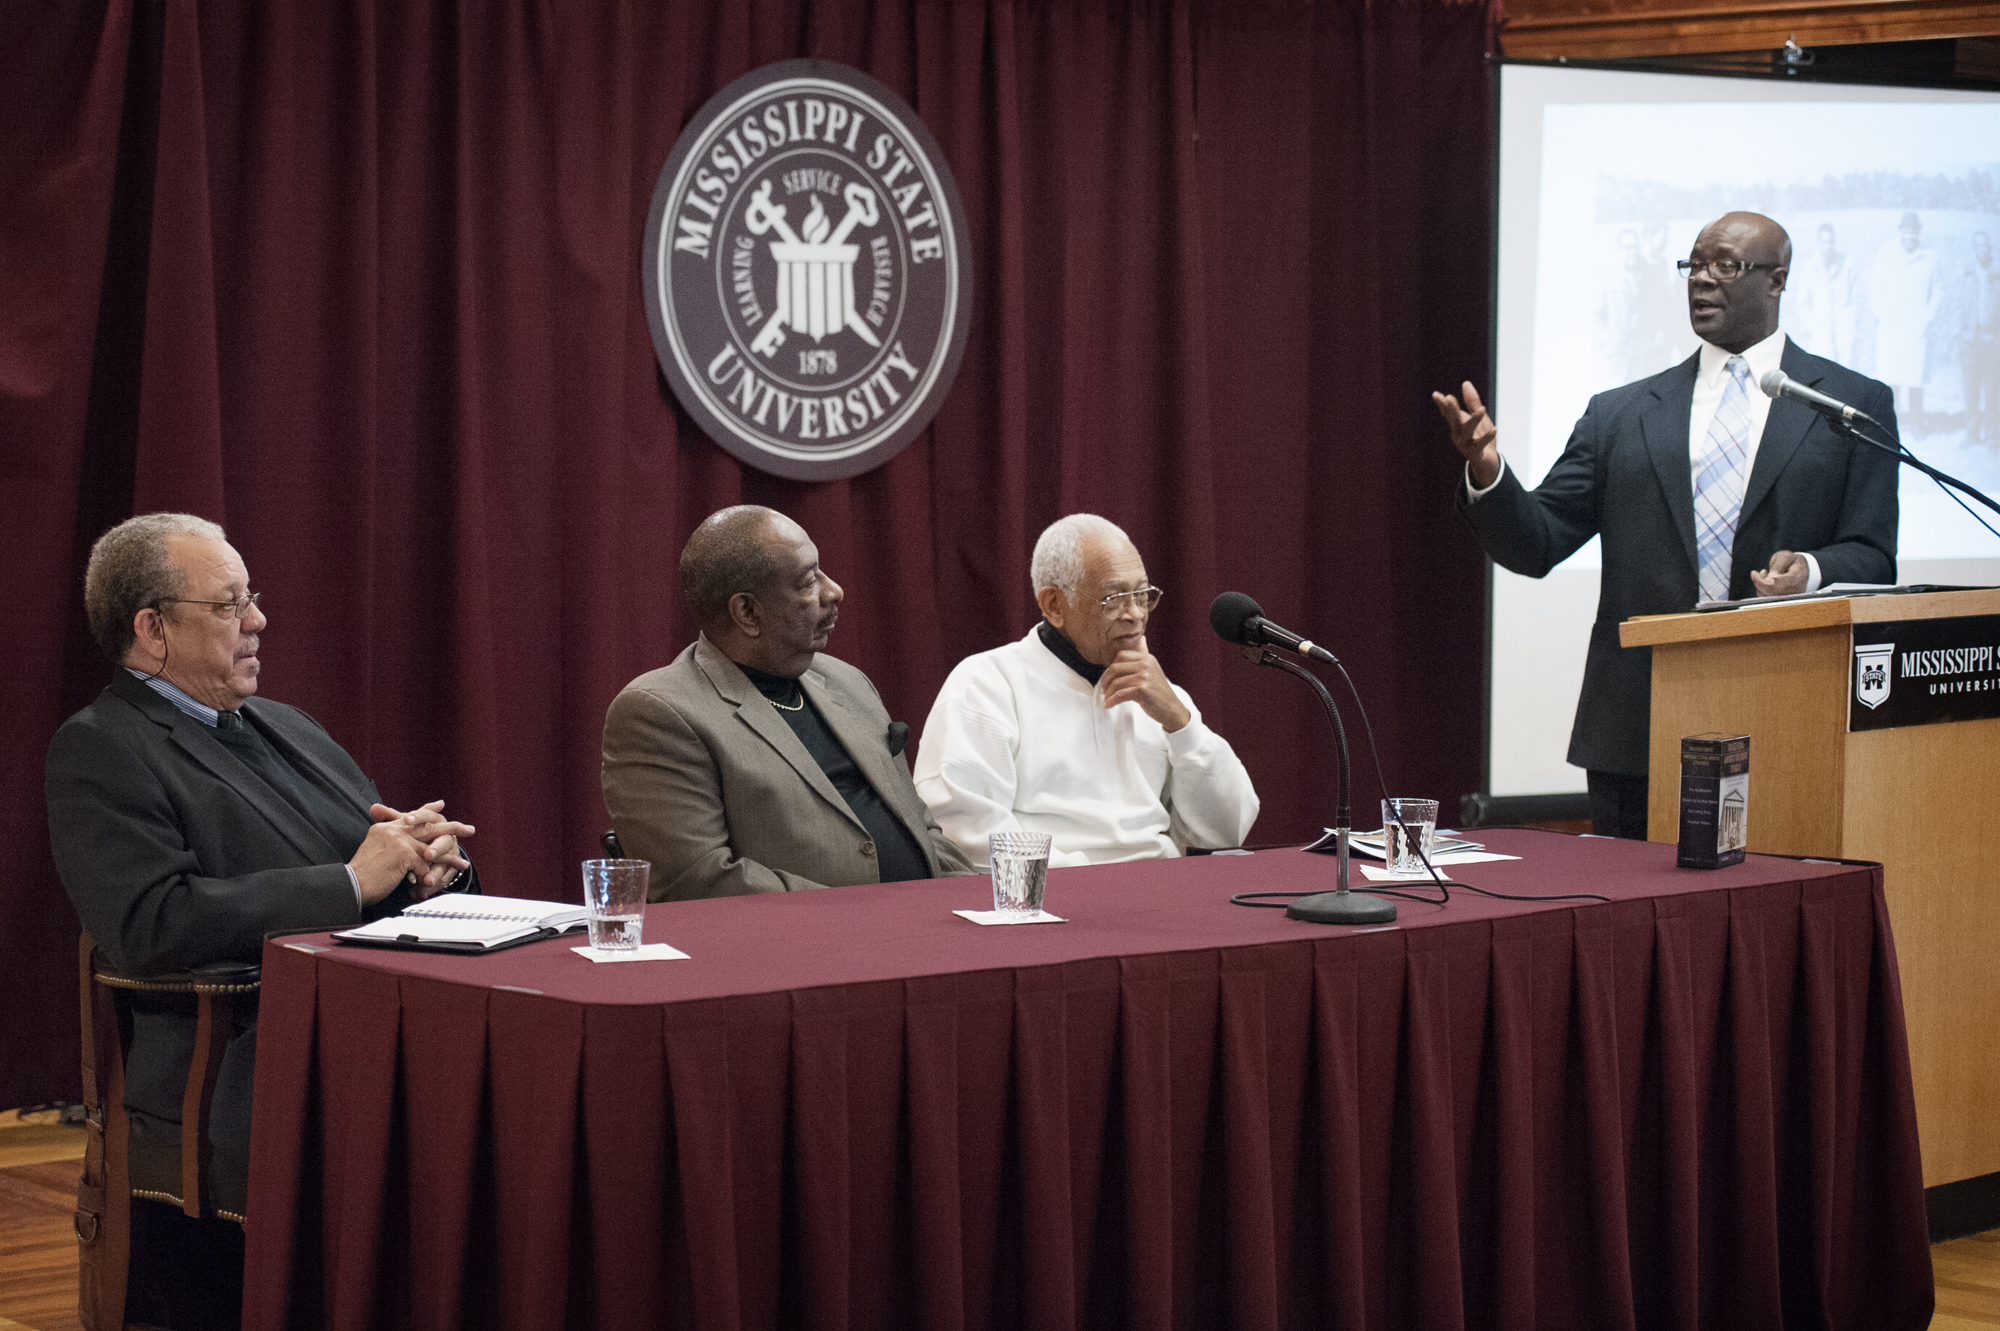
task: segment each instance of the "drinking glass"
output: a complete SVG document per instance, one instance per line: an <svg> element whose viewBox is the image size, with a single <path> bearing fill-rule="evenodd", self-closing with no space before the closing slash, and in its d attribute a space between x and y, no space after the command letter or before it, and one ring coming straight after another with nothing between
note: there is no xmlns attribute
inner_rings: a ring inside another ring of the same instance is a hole
<svg viewBox="0 0 2000 1331"><path fill-rule="evenodd" d="M988 837L995 911L1012 915L1034 915L1042 910L1052 838L1049 834L1021 833L994 833Z"/></svg>
<svg viewBox="0 0 2000 1331"><path fill-rule="evenodd" d="M589 913L590 947L602 951L624 951L639 948L641 942L650 868L649 861L629 859L595 859L582 862L585 903Z"/></svg>
<svg viewBox="0 0 2000 1331"><path fill-rule="evenodd" d="M1437 800L1401 797L1382 800L1382 811L1386 866L1392 871L1402 873L1425 873L1425 859L1432 854L1439 806Z"/></svg>

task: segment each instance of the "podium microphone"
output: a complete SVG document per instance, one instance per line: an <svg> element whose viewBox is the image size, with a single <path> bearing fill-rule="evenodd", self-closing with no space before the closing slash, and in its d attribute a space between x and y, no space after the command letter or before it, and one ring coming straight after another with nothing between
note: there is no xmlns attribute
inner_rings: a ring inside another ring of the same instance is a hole
<svg viewBox="0 0 2000 1331"><path fill-rule="evenodd" d="M1800 402L1818 412L1847 424L1859 421L1884 429L1878 421L1856 408L1794 381L1783 370L1772 370L1759 379L1759 387L1770 398L1786 397Z"/></svg>
<svg viewBox="0 0 2000 1331"><path fill-rule="evenodd" d="M1894 439L1894 431L1858 409L1792 380L1781 370L1772 370L1758 381L1763 392L1774 399L1782 396L1798 401L1826 417L1850 438L1887 454L1929 476L1982 526L1999 537L2000 533L1952 490L1962 492L1996 512L2000 512L2000 503L1959 479L1921 461L1898 441L1894 445L1870 438L1854 426L1861 421Z"/></svg>
<svg viewBox="0 0 2000 1331"><path fill-rule="evenodd" d="M1222 639L1244 646L1244 657L1261 666L1277 668L1304 680L1319 694L1332 728L1338 762L1334 829L1336 840L1336 890L1302 896L1287 908L1287 916L1310 922L1349 925L1389 923L1397 918L1395 903L1349 890L1351 815L1351 774L1349 750L1340 713L1324 684L1300 664L1273 654L1267 645L1276 645L1298 654L1339 664L1331 653L1265 620L1255 600L1239 592L1224 592L1211 605L1211 625Z"/></svg>

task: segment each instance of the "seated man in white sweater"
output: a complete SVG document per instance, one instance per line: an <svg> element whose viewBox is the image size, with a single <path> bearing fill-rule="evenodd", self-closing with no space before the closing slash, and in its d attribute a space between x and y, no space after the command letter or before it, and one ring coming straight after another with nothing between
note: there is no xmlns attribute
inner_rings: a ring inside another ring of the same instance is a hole
<svg viewBox="0 0 2000 1331"><path fill-rule="evenodd" d="M997 832L1043 832L1053 837L1050 865L1060 867L1182 855L1189 846L1213 849L1240 846L1258 815L1259 802L1244 766L1224 739L1206 726L1188 694L1170 681L1146 645L1145 629L1162 592L1148 582L1142 558L1124 532L1102 517L1082 513L1060 519L1041 534L1032 557L1032 583L1044 620L1017 642L967 658L954 669L937 697L921 738L914 783L943 831L977 866L988 865L988 836Z"/></svg>

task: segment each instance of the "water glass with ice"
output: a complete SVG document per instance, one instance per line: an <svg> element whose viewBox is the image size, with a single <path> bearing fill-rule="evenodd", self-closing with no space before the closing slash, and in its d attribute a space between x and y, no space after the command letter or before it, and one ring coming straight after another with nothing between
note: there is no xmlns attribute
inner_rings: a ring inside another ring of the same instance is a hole
<svg viewBox="0 0 2000 1331"><path fill-rule="evenodd" d="M649 861L630 859L593 859L582 862L585 904L589 913L590 947L602 951L624 951L638 948L641 942L650 868Z"/></svg>
<svg viewBox="0 0 2000 1331"><path fill-rule="evenodd" d="M1034 915L1042 911L1052 837L1047 834L1018 832L991 834L989 844L995 911L1012 915Z"/></svg>

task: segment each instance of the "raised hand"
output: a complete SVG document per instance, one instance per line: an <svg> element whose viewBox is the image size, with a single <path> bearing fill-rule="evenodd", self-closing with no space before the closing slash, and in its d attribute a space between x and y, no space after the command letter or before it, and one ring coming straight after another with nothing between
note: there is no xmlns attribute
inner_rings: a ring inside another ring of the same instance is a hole
<svg viewBox="0 0 2000 1331"><path fill-rule="evenodd" d="M1457 396L1433 391L1433 403L1450 429L1453 444L1468 463L1474 488L1490 486L1499 475L1501 463L1497 443L1497 430L1473 384L1468 380L1462 383L1463 405Z"/></svg>

